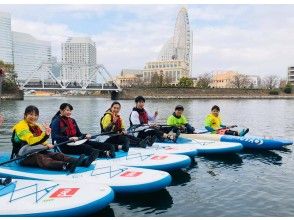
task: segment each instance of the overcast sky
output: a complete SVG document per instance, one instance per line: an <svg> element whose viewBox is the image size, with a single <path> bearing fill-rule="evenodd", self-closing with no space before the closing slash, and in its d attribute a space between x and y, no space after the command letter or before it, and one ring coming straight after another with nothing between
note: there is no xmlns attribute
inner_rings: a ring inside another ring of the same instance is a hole
<svg viewBox="0 0 294 220"><path fill-rule="evenodd" d="M28 33L41 40L51 41L52 49L52 54L60 60L61 54L61 43L71 36L89 36L96 42L98 63L102 63L114 75L118 74L123 68L136 69L142 69L147 61L156 60L159 52L164 43L172 36L178 11L184 5L0 5L0 11L12 13L12 30L15 31ZM294 5L185 5L188 10L191 28L194 35L193 62L193 77L200 73L218 70L233 70L248 74L264 75L275 74L282 78L286 78L288 66L294 65Z"/></svg>

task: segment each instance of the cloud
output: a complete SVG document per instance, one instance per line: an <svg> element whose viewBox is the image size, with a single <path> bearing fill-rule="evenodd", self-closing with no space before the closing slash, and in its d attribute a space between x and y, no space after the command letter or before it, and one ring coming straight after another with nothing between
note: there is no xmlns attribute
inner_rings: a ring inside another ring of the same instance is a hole
<svg viewBox="0 0 294 220"><path fill-rule="evenodd" d="M143 68L145 63L156 59L161 48L168 39L172 36L177 14L182 5L75 5L25 6L6 6L2 8L12 12L12 22L13 30L28 33L39 39L52 42L53 54L61 57L60 45L70 36L91 36L96 43L97 48L98 62L103 63L110 72L114 75L124 68ZM293 64L294 51L292 47L294 36L293 28L294 24L293 5L187 5L191 25L194 35L194 49L193 70L194 75L204 72L220 69L230 69L251 74L278 74L282 76L286 76L287 67ZM87 33L78 29L79 24L86 25L91 32ZM103 23L103 27L93 27L95 23ZM78 23L82 21L87 23Z"/></svg>
<svg viewBox="0 0 294 220"><path fill-rule="evenodd" d="M66 25L62 24L55 24L51 23L51 24L40 22L36 22L16 19L12 19L12 31L22 32L25 33L30 34L34 37L39 40L47 41L51 42L53 56L57 56L60 60L61 56L61 43L65 42L68 37L71 36L83 36L86 34L78 33L74 32L67 27Z"/></svg>

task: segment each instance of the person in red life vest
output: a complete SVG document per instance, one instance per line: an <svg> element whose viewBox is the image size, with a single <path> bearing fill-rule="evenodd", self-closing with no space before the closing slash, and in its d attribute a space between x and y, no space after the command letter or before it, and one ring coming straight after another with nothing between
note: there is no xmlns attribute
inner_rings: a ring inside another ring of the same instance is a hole
<svg viewBox="0 0 294 220"><path fill-rule="evenodd" d="M118 102L113 102L110 108L108 109L100 120L101 133L102 132L113 132L121 135L117 135L101 136L100 137L106 137L106 138L105 142L110 143L116 145L116 150L123 149L126 153L128 150L130 145L136 147L141 147L145 148L146 146L146 141L127 134L127 132L125 129L125 124L123 119L119 113L121 109L121 104ZM121 144L121 149L120 147Z"/></svg>
<svg viewBox="0 0 294 220"><path fill-rule="evenodd" d="M59 146L61 151L66 154L84 154L89 155L96 151L99 157L115 157L115 148L113 144L107 143L102 143L95 141L90 141L91 135L89 134L83 134L80 130L75 120L71 117L73 106L68 103L62 103L59 110L52 119L51 125L52 131L52 140L60 143L69 140L77 141L80 138L85 139L83 138L89 139L85 143L75 146L63 145Z"/></svg>
<svg viewBox="0 0 294 220"><path fill-rule="evenodd" d="M159 129L156 125L150 125L149 122L155 122L157 115L158 117L158 113L156 110L152 117L149 113L148 115L147 111L144 109L145 103L145 98L141 96L139 96L135 98L136 107L134 107L130 115L129 119L130 123L130 126L129 131L134 130L134 129L138 131L138 133L137 137L141 139L145 139L146 137L150 137L151 142L153 142L153 144L156 139L159 141L164 141L164 139L169 139L175 141L176 139L176 135L165 133ZM151 144L150 142L149 145Z"/></svg>
<svg viewBox="0 0 294 220"><path fill-rule="evenodd" d="M66 156L62 153L55 153L47 150L51 150L54 146L46 141L51 133L51 128L46 124L43 125L45 131L43 131L37 121L39 117L39 111L37 107L31 105L26 108L24 115L24 119L18 122L13 128L12 140L13 148L12 152L11 159L20 156L24 156L30 153L37 152L26 157L20 161L20 165L25 166L30 166L53 170L63 170L71 172L74 172L77 166L90 166L94 159L93 158L85 157L85 155L81 155L78 159ZM43 149L45 151L39 151Z"/></svg>

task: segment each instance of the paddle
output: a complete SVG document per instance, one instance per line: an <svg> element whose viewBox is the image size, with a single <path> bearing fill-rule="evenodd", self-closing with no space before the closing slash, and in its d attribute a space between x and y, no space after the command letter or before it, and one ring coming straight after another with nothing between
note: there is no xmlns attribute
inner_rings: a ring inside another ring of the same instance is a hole
<svg viewBox="0 0 294 220"><path fill-rule="evenodd" d="M0 163L0 166L16 161L23 159L25 159L25 158L30 156L41 152L45 150L49 150L46 148L45 149L41 149L33 152L28 153L16 158L12 159L11 160ZM55 146L51 149L53 149L61 145L66 144L73 141L74 140L69 140L58 144L52 145Z"/></svg>

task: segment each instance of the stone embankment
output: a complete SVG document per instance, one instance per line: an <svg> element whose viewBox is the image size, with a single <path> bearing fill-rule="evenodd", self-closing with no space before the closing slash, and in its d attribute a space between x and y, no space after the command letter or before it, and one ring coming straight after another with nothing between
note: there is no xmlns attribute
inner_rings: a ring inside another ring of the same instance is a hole
<svg viewBox="0 0 294 220"><path fill-rule="evenodd" d="M294 99L294 94L287 94L280 92L280 95L270 95L268 90L262 89L220 89L222 88L216 89L217 88L211 89L183 88L152 88L123 88L122 92L120 92L117 98L120 99L134 99L136 96L141 95L147 98L158 99Z"/></svg>
<svg viewBox="0 0 294 220"><path fill-rule="evenodd" d="M11 93L2 93L0 98L2 99L0 100L22 100L24 99L24 95L23 91L17 91L19 92Z"/></svg>

